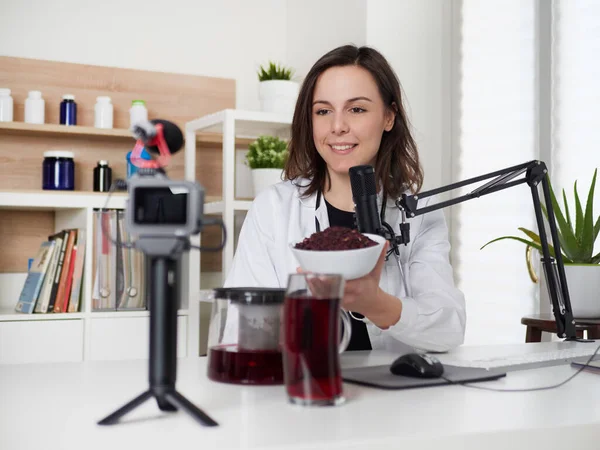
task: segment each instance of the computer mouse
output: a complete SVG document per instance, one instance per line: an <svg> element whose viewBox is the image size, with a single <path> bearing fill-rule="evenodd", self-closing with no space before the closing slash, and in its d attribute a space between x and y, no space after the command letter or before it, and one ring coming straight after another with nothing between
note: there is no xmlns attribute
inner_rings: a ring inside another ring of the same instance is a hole
<svg viewBox="0 0 600 450"><path fill-rule="evenodd" d="M394 361L390 367L390 371L395 375L399 375L420 378L439 378L444 372L444 368L440 361L434 357L426 354L410 353L401 356Z"/></svg>

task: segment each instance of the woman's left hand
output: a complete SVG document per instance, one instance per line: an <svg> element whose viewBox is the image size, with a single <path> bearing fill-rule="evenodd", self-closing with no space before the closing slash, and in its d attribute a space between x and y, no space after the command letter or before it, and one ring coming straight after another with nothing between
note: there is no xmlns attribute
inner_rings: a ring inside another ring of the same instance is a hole
<svg viewBox="0 0 600 450"><path fill-rule="evenodd" d="M382 329L386 329L398 322L400 318L402 310L402 304L401 300L384 292L379 286L381 275L385 262L385 258L389 244L386 241L378 261L374 269L368 274L360 278L346 281L342 306L346 310L359 313L366 317L377 326Z"/></svg>

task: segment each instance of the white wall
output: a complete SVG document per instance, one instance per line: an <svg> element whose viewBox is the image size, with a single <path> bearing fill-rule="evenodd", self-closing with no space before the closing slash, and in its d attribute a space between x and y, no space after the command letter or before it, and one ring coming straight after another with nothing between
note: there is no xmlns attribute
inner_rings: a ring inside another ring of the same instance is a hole
<svg viewBox="0 0 600 450"><path fill-rule="evenodd" d="M256 68L269 59L286 61L286 3L279 0L174 0L167 2L160 0L106 0L102 1L76 0L0 0L0 55L149 70L233 78L237 81L237 108L258 109Z"/></svg>
<svg viewBox="0 0 600 450"><path fill-rule="evenodd" d="M366 19L367 0L287 0L287 53L289 62L294 65L298 76L304 77L316 60L329 51L339 46L348 44L365 45L366 41Z"/></svg>
<svg viewBox="0 0 600 450"><path fill-rule="evenodd" d="M405 94L405 105L412 124L425 174L424 188L428 189L447 184L450 180L450 78L451 26L450 1L444 0L367 0L367 45L375 47L387 58L398 75Z"/></svg>

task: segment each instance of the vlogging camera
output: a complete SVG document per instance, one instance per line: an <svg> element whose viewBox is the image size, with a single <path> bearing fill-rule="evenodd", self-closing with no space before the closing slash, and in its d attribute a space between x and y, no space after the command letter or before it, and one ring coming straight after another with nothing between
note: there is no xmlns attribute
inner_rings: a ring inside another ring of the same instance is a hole
<svg viewBox="0 0 600 450"><path fill-rule="evenodd" d="M200 233L203 224L204 190L202 186L192 181L172 180L158 169L141 169L128 180L128 189L129 197L126 212L126 225L130 233L140 238L147 237L175 237L184 238Z"/></svg>
<svg viewBox="0 0 600 450"><path fill-rule="evenodd" d="M181 277L182 253L193 248L199 250L219 251L225 246L226 230L220 219L205 220L203 216L205 189L197 183L190 181L170 180L162 169L167 166L171 153L175 153L183 145L183 137L180 129L173 123L161 119L133 126L137 141L131 155L131 161L139 170L126 182L116 183L117 189L126 185L129 194L125 211L125 225L130 234L137 236L137 240L131 246L143 252L147 260L146 271L148 288L147 295L150 334L149 345L149 388L129 402L98 422L101 426L115 424L126 414L151 398L155 398L161 411L174 411L181 408L190 414L203 425L216 426L216 422L176 390L177 344L177 318L182 293L185 289L185 277ZM189 237L201 232L203 225L220 224L224 237L218 247L207 248L191 245ZM141 159L141 151L146 146L150 152L158 149L159 157L150 161Z"/></svg>

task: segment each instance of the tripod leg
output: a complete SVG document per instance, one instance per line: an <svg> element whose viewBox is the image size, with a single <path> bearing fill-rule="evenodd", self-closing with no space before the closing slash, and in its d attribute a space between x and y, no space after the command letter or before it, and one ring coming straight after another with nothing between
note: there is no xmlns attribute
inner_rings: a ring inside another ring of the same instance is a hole
<svg viewBox="0 0 600 450"><path fill-rule="evenodd" d="M173 412L177 410L176 406L175 406L166 399L166 396L156 396L156 399L159 409L163 411Z"/></svg>
<svg viewBox="0 0 600 450"><path fill-rule="evenodd" d="M119 409L97 423L100 425L109 425L117 423L120 418L153 396L152 390L148 390L132 400Z"/></svg>
<svg viewBox="0 0 600 450"><path fill-rule="evenodd" d="M218 426L218 423L209 416L204 412L189 401L182 395L175 390L173 390L165 393L165 397L169 400L174 404L187 412L195 418L200 423L205 426Z"/></svg>

